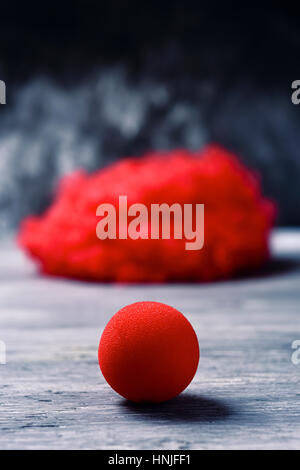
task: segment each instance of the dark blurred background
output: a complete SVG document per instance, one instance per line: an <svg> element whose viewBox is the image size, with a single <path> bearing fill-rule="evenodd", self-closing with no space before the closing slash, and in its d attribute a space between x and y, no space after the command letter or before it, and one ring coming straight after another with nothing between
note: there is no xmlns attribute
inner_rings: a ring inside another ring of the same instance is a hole
<svg viewBox="0 0 300 470"><path fill-rule="evenodd" d="M300 78L300 7L275 2L270 6L248 6L217 2L125 2L114 0L109 2L87 1L59 2L55 1L38 3L12 1L1 4L0 27L0 79L7 83L7 105L0 105L0 230L13 229L26 214L42 212L51 200L57 179L77 167L83 167L91 171L119 158L131 155L139 155L148 150L184 147L196 150L208 142L217 142L237 153L248 166L260 171L265 194L278 202L280 210L278 224L300 225L299 199L300 193L300 107L291 103L291 82Z"/></svg>

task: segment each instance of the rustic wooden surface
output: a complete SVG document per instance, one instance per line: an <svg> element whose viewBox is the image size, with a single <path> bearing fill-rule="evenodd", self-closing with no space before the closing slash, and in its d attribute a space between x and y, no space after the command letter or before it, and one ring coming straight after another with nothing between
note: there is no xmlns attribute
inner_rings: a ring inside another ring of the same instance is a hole
<svg viewBox="0 0 300 470"><path fill-rule="evenodd" d="M0 365L0 449L7 449L204 449L300 449L300 367L291 363L291 343L300 338L300 233L276 233L273 242L275 260L260 276L207 285L174 285L128 286L100 285L39 277L32 266L10 242L2 242L0 250L0 340L5 341L7 349L7 365ZM102 330L108 319L121 307L137 300L154 300L169 303L183 312L193 324L199 337L201 352L200 366L193 382L181 396L165 404L152 406L133 405L122 399L109 388L99 372L97 360L97 347Z"/></svg>

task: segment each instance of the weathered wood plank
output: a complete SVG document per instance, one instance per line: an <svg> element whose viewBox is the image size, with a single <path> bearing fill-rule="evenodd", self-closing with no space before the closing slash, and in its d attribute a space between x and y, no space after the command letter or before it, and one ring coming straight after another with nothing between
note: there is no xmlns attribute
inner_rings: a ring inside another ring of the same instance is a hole
<svg viewBox="0 0 300 470"><path fill-rule="evenodd" d="M12 244L3 242L0 247L0 340L5 341L7 349L7 365L0 365L0 449L47 449L107 448L124 449L227 449L236 448L291 449L300 448L300 367L291 363L291 342L300 338L300 278L299 233L293 250L289 250L289 244L284 245L284 236L279 234L273 241L274 251L279 259L282 252L288 258L279 260L261 276L227 282L203 285L171 285L125 286L102 285L38 277L32 266ZM169 303L183 312L193 324L198 334L201 351L200 364L196 378L185 393L166 404L151 406L133 405L118 397L106 384L99 371L97 360L97 348L101 332L108 319L121 307L137 300L154 300Z"/></svg>

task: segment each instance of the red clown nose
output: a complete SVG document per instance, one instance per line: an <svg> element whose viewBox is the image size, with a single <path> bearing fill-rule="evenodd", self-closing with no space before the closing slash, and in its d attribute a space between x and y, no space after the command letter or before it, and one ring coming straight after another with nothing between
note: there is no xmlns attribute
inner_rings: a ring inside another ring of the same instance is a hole
<svg viewBox="0 0 300 470"><path fill-rule="evenodd" d="M100 341L99 350L99 362L102 373L109 384L117 393L129 400L136 402L162 402L170 399L181 393L191 382L196 372L199 360L199 347L197 337L193 328L187 319L178 311L172 307L159 302L138 302L123 308L114 315L105 328Z"/></svg>

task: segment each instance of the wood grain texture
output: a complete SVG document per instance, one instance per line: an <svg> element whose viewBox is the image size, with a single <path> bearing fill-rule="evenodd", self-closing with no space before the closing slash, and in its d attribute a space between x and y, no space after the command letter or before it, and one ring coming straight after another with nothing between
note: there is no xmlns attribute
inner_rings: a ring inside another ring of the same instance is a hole
<svg viewBox="0 0 300 470"><path fill-rule="evenodd" d="M41 277L11 242L2 242L0 246L0 339L7 344L7 365L0 365L0 449L244 449L300 449L300 367L291 363L291 343L300 338L300 233L293 233L294 247L287 240L289 232L275 234L273 245L275 261L258 276L220 283L201 285L162 285L124 286L95 284ZM180 397L161 405L135 405L125 401L111 390L99 372L97 357L98 342L103 328L110 317L122 306L138 300L154 300L168 303L182 311L193 324L199 338L201 353L200 365L194 381Z"/></svg>

